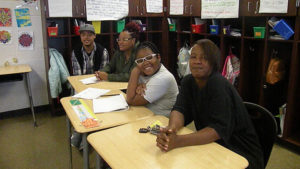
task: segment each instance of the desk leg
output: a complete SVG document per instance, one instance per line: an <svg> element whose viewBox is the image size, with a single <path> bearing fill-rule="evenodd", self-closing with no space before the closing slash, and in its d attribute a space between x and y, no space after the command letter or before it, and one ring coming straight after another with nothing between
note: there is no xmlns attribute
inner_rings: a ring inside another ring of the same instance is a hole
<svg viewBox="0 0 300 169"><path fill-rule="evenodd" d="M88 148L87 137L88 133L83 133L82 142L83 140L83 164L84 162L83 166L84 164L83 168L85 169L89 169L89 152L88 154L89 150Z"/></svg>
<svg viewBox="0 0 300 169"><path fill-rule="evenodd" d="M103 162L102 159L98 153L96 151L96 169L101 169L101 163L103 166Z"/></svg>
<svg viewBox="0 0 300 169"><path fill-rule="evenodd" d="M70 165L70 169L72 169L72 154L71 139L71 124L69 119L67 115L66 116L67 130L68 145L69 149L70 158L69 159Z"/></svg>
<svg viewBox="0 0 300 169"><path fill-rule="evenodd" d="M30 83L29 73L25 73L25 77L27 89L28 94L29 98L30 105L33 118L34 123L34 127L38 127L37 126L35 115L33 104L32 98L32 94L31 90Z"/></svg>

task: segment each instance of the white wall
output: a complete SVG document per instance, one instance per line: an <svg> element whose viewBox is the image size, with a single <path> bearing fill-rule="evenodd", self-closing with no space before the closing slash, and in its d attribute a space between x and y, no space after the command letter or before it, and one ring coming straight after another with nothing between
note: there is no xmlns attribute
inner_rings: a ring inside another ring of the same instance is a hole
<svg viewBox="0 0 300 169"><path fill-rule="evenodd" d="M31 17L32 26L19 28L17 26L15 14L14 10L17 5L23 4L23 1L19 0L0 0L0 8L10 8L12 13L12 27L0 27L0 29L11 30L12 32L12 43L9 45L0 45L0 66L3 66L6 61L13 65L12 57L18 59L18 64L29 64L33 70L29 74L31 85L34 106L38 106L48 104L48 100L47 85L45 65L44 49L42 29L41 15L40 8L40 0L38 0L38 10L36 10L35 6L26 6L24 7L29 8ZM19 81L0 83L0 113L8 111L26 108L30 107L29 101L24 80L23 81ZM34 50L25 51L18 49L18 31L33 31L34 35Z"/></svg>

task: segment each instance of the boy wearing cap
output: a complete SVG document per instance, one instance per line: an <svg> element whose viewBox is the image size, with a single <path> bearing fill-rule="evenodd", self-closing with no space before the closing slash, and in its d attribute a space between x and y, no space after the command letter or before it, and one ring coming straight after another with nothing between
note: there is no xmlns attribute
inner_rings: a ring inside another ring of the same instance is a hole
<svg viewBox="0 0 300 169"><path fill-rule="evenodd" d="M72 58L71 58L73 70L73 75L77 75L92 74L96 71L103 68L109 61L109 58L108 51L103 47L99 44L95 43L94 40L96 37L95 30L92 24L86 24L81 26L80 27L80 38L82 43L83 44L76 48L72 51Z"/></svg>
<svg viewBox="0 0 300 169"><path fill-rule="evenodd" d="M103 47L99 44L95 43L94 40L96 36L94 28L91 24L86 24L81 26L80 27L80 38L82 43L83 44L76 48L72 51L72 58L71 58L73 70L73 75L78 75L93 74L100 69L101 69L109 62L109 58L108 51ZM71 138L71 142L72 146L77 147L78 147L81 151L83 147L82 140L82 136L81 134L74 131Z"/></svg>

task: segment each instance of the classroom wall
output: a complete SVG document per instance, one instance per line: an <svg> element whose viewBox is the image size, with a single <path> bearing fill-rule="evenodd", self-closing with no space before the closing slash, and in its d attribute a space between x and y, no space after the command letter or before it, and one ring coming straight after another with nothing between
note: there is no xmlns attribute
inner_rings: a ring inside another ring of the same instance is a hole
<svg viewBox="0 0 300 169"><path fill-rule="evenodd" d="M48 100L47 85L45 64L44 49L40 6L39 6L37 11L35 6L26 6L23 8L29 8L31 17L32 26L19 28L17 26L15 14L14 10L16 6L24 3L24 1L18 0L0 0L0 8L10 8L12 13L12 27L0 27L0 29L11 30L13 35L12 39L12 43L9 45L0 45L0 66L3 66L6 61L13 65L14 64L12 58L18 58L18 64L29 64L33 71L29 74L31 85L34 106L38 106L48 104ZM30 106L25 84L23 79L23 81L19 81L0 83L0 113L8 111L26 108L29 108ZM33 31L34 43L34 49L29 51L19 50L18 47L18 31L23 31Z"/></svg>

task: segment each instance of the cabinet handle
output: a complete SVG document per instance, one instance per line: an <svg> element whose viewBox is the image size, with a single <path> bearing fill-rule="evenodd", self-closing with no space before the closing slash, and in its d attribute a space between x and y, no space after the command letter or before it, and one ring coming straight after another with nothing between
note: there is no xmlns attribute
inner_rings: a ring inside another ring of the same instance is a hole
<svg viewBox="0 0 300 169"><path fill-rule="evenodd" d="M259 5L259 1L257 1L256 4L255 14L259 13L258 12Z"/></svg>
<svg viewBox="0 0 300 169"><path fill-rule="evenodd" d="M145 9L145 7L143 7L143 14L146 14Z"/></svg>
<svg viewBox="0 0 300 169"><path fill-rule="evenodd" d="M187 11L187 6L188 8L187 4L184 9L184 12L186 15Z"/></svg>
<svg viewBox="0 0 300 169"><path fill-rule="evenodd" d="M250 6L252 3L253 2L248 2L248 9L247 7L249 13L250 10Z"/></svg>
<svg viewBox="0 0 300 169"><path fill-rule="evenodd" d="M78 6L76 6L76 12L78 15Z"/></svg>
<svg viewBox="0 0 300 169"><path fill-rule="evenodd" d="M136 8L136 12L139 13L139 9L137 5Z"/></svg>
<svg viewBox="0 0 300 169"><path fill-rule="evenodd" d="M193 5L190 5L190 14L191 16L193 12L192 11Z"/></svg>

